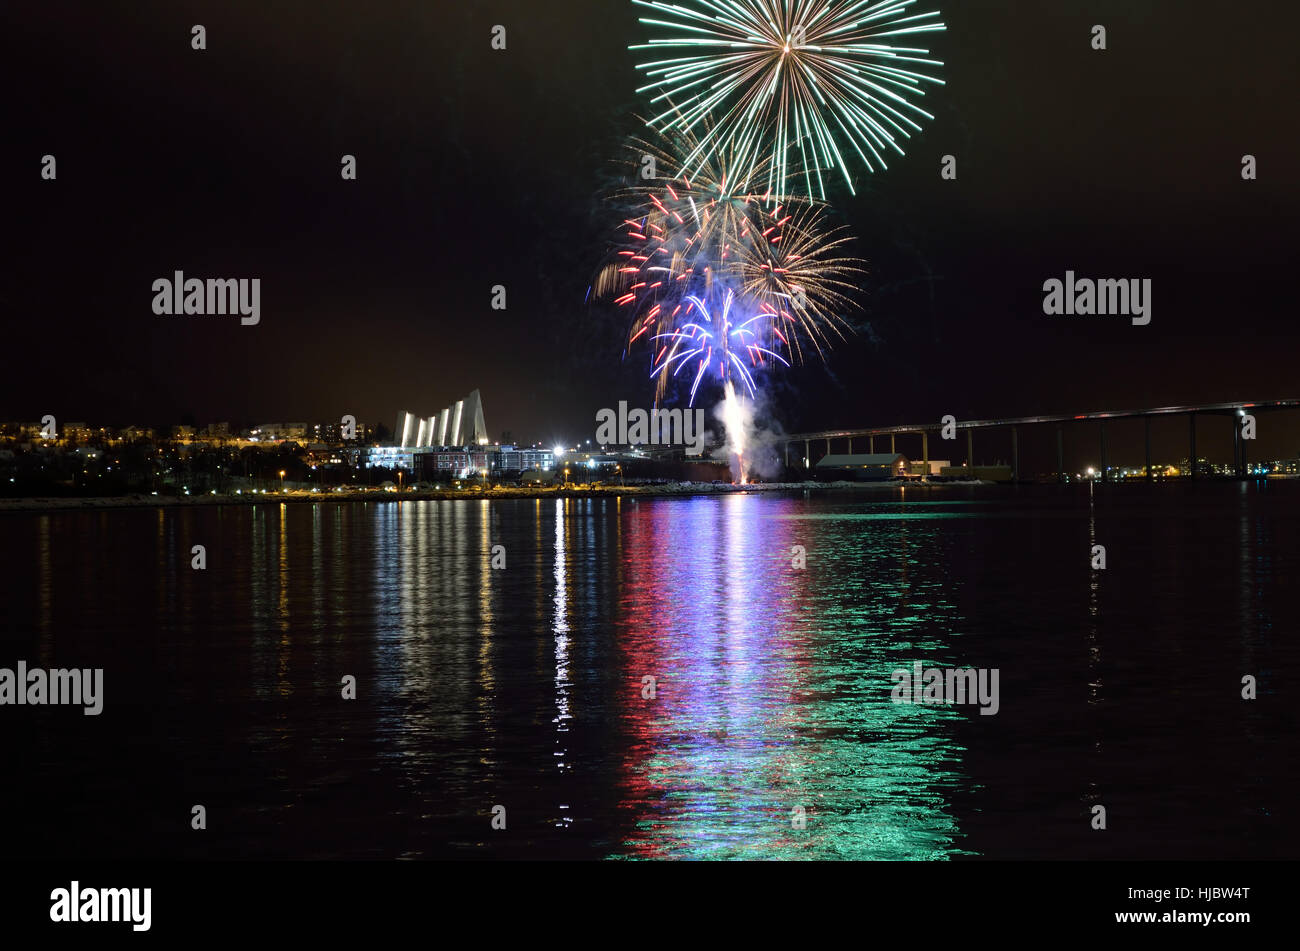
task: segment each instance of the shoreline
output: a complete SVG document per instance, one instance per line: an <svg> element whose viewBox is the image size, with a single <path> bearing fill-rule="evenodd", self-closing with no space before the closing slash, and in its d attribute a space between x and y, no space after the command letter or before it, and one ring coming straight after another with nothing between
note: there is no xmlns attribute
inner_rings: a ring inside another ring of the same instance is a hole
<svg viewBox="0 0 1300 951"><path fill-rule="evenodd" d="M259 494L215 494L184 496L160 496L136 494L98 497L34 497L0 498L0 514L153 508L185 508L197 506L346 503L390 503L436 501L494 501L540 499L677 498L759 492L776 493L825 493L832 492L878 494L904 489L927 492L942 489L1017 485L983 480L880 482L837 481L833 482L786 482L737 484L690 483L556 488L548 487L503 487L476 490L409 490L401 492L377 490L349 490L344 492L297 490ZM1238 477L1206 477L1205 482L1238 481ZM1267 481L1300 480L1300 476L1270 476ZM1054 482L1035 481L1018 485L1058 485ZM1134 484L1156 484L1133 479ZM1190 480L1167 480L1182 483Z"/></svg>
<svg viewBox="0 0 1300 951"><path fill-rule="evenodd" d="M426 501L496 501L518 499L667 498L759 492L815 492L837 491L870 492L895 491L903 488L928 490L956 486L988 486L996 483L972 480L959 482L930 483L860 482L800 482L744 484L676 483L661 485L606 486L582 488L498 488L481 490L375 491L319 492L292 490L284 493L175 496L132 495L97 497L60 497L0 498L0 514L144 508L185 508L197 506L236 505L351 503L359 502L392 503Z"/></svg>

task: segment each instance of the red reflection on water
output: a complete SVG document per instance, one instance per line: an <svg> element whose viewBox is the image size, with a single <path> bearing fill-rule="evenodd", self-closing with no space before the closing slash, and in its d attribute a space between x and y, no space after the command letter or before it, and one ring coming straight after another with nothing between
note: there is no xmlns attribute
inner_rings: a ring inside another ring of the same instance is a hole
<svg viewBox="0 0 1300 951"><path fill-rule="evenodd" d="M636 829L621 854L645 858L781 845L770 836L782 829L780 791L800 769L790 762L793 698L805 685L808 663L802 638L794 635L807 615L806 571L793 568L793 545L808 545L808 523L780 517L795 510L795 503L737 494L637 506L624 517L623 546L630 583L622 587L618 640L625 650L626 691L621 713L628 738L621 770L621 808L628 811ZM646 676L655 677L655 698L642 697ZM762 837L752 835L756 825L766 829Z"/></svg>

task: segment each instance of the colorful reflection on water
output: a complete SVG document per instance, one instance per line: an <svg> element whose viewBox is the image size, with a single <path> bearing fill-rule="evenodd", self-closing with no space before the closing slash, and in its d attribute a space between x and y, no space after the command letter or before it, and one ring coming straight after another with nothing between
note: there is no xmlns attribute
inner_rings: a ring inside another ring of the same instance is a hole
<svg viewBox="0 0 1300 951"><path fill-rule="evenodd" d="M1257 671L1263 693L1300 676L1300 649L1278 634L1300 625L1289 582L1300 573L1300 494L1283 487L1132 487L1096 496L1056 487L809 496L750 493L677 499L570 499L233 506L6 517L4 655L52 666L104 666L108 701L98 719L35 710L13 719L24 781L0 790L0 808L32 819L13 833L13 855L105 857L148 855L196 857L351 857L938 859L964 857L1140 858L1284 854L1298 836L1286 819L1293 732L1264 701L1243 705L1222 672ZM914 665L1000 669L1001 711L983 718L972 707L894 704L891 673ZM226 830L198 841L183 824L158 819L201 793ZM1088 825L1089 806L1102 800L1129 818L1124 835L1096 836ZM1085 555L1097 539L1126 555L1104 572L1091 570ZM209 569L189 569L190 546L207 545ZM343 676L356 677L357 700L340 699ZM508 809L508 829L491 828L491 810Z"/></svg>
<svg viewBox="0 0 1300 951"><path fill-rule="evenodd" d="M890 672L913 661L946 654L945 645L916 630L918 617L940 620L949 611L939 587L918 583L916 548L924 543L925 531L888 515L867 531L849 530L841 519L801 520L797 501L743 495L692 500L663 511L647 505L626 520L624 550L633 581L621 592L618 637L629 685L623 714L629 722L629 743L622 755L622 808L635 828L618 853L636 857L933 859L959 849L960 830L946 803L946 791L961 780L961 749L944 726L955 711L891 703ZM648 702L637 688L646 674L657 678L656 699ZM795 807L803 809L806 828L795 829ZM807 567L796 570L797 546L803 546Z"/></svg>

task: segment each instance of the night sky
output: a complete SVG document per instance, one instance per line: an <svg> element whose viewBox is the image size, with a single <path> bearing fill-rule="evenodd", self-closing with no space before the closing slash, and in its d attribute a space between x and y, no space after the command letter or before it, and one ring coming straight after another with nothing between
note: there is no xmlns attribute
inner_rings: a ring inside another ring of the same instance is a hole
<svg viewBox="0 0 1300 951"><path fill-rule="evenodd" d="M3 34L6 117L2 162L10 243L0 297L6 316L0 418L151 424L335 419L345 413L390 426L401 408L429 415L478 386L491 432L523 440L590 437L596 408L652 399L644 352L622 364L623 321L583 300L620 217L604 198L646 105L628 45L647 36L627 0L350 2L68 3L7 4ZM936 116L884 173L858 175L858 196L830 196L870 268L857 335L822 365L798 367L774 391L775 420L790 431L910 422L1298 396L1294 248L1298 197L1296 8L1288 5L1126 0L1072 4L963 0L922 4L941 9L949 31L924 39L946 68L925 103ZM262 323L153 315L151 282L180 268L189 276L262 278ZM1134 328L1125 317L1044 317L1042 282L1071 270L1085 276L1153 279L1153 322ZM1261 431L1261 451L1300 452L1300 421L1284 415ZM340 180L342 154L357 155L358 181ZM58 181L40 180L40 157L56 155ZM941 156L957 156L958 181L940 180ZM1092 24L1107 26L1108 50L1090 49ZM492 285L508 287L508 310L490 309ZM1242 181L1241 157L1257 156L1259 180ZM207 50L190 49L191 25L207 27ZM492 25L507 26L508 49L490 49Z"/></svg>

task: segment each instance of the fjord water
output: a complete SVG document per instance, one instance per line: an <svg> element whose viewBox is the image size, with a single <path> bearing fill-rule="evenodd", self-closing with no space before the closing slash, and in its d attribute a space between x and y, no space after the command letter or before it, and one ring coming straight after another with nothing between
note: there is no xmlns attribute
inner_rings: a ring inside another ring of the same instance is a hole
<svg viewBox="0 0 1300 951"><path fill-rule="evenodd" d="M104 667L104 713L94 718L72 708L0 706L6 776L0 796L10 857L365 858L1217 858L1294 856L1297 844L1295 712L1282 691L1300 674L1296 582L1300 568L1300 483L1207 483L1183 485L986 487L676 498L277 504L0 515L5 607L0 667ZM891 672L921 665L998 669L1000 709L893 703ZM1241 699L1243 675L1258 678L1259 699ZM207 570L191 569L192 545L206 546ZM206 807L207 830L191 829L192 806ZM1094 544L1106 546L1106 570L1090 567ZM1093 805L1106 807L1107 830L1092 829ZM356 677L356 700L340 696L346 675ZM495 805L505 806L506 829L491 828ZM807 829L792 828L795 807L804 808ZM507 567L491 567L498 544Z"/></svg>

